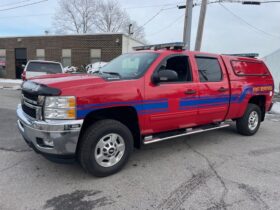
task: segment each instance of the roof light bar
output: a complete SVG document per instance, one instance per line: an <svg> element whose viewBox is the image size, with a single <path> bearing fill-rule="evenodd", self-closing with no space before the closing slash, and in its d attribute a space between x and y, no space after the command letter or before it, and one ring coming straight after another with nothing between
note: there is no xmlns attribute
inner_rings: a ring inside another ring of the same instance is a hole
<svg viewBox="0 0 280 210"><path fill-rule="evenodd" d="M168 49L181 50L185 49L185 44L182 42L176 42L174 43L166 43L162 44L150 45L140 46L134 47L132 48L136 51L143 50L151 50Z"/></svg>
<svg viewBox="0 0 280 210"><path fill-rule="evenodd" d="M242 53L240 54L225 54L223 55L234 56L245 57L254 58L259 57L259 54L257 53Z"/></svg>

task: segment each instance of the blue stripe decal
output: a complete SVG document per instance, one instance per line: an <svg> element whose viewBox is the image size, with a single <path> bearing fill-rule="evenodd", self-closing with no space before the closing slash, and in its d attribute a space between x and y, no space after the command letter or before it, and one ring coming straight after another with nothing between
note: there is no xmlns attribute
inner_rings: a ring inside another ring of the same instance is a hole
<svg viewBox="0 0 280 210"><path fill-rule="evenodd" d="M122 102L116 102L104 103L92 104L78 105L77 110L77 118L83 118L89 113L95 110L116 106L116 105L123 106L133 106L136 110L138 114L149 114L163 112L168 112L169 110L168 103L168 99L160 99L156 100L138 100ZM245 86L243 89L241 94L236 94L229 96L230 95L207 96L184 98L180 99L179 104L179 110L190 110L194 108L204 108L216 106L220 106L225 105L230 103L241 103L245 98L249 94L253 94L253 87L249 86Z"/></svg>
<svg viewBox="0 0 280 210"><path fill-rule="evenodd" d="M198 98L197 100L184 100L180 101L180 106L198 106L208 104L224 103L228 103L229 101L229 97L217 97L217 98L201 99Z"/></svg>
<svg viewBox="0 0 280 210"><path fill-rule="evenodd" d="M132 105L136 110L139 114L149 114L159 112L167 112L168 110L168 100L166 99L161 99L159 100L153 100L126 102L116 102L108 103L92 104L85 106L78 106L77 115L78 118L83 118L89 113L92 111L104 108L112 107L115 105Z"/></svg>
<svg viewBox="0 0 280 210"><path fill-rule="evenodd" d="M166 102L169 100L167 99L160 99L156 100L146 100L140 101L142 100L134 101L118 102L112 102L104 103L92 104L78 105L78 109L90 108L101 107L108 107L116 105L133 105L147 103L153 103L162 102Z"/></svg>

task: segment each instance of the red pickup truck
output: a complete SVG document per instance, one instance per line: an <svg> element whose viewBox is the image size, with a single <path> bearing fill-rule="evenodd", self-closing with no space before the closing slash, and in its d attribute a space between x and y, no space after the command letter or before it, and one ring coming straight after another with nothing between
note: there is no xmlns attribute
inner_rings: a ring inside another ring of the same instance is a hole
<svg viewBox="0 0 280 210"><path fill-rule="evenodd" d="M24 82L22 86L22 102L18 107L17 112L19 129L26 142L36 151L51 159L78 159L85 170L96 176L107 176L120 170L126 163L134 147L138 148L142 145L211 130L222 128L229 126L228 120L236 121L237 131L241 134L250 136L256 133L265 117L265 113L271 108L274 89L272 76L263 61L253 58L238 56L220 55L198 52L185 51L181 43L139 47L135 52L122 55L113 60L99 71L90 75L64 74L46 75Z"/></svg>

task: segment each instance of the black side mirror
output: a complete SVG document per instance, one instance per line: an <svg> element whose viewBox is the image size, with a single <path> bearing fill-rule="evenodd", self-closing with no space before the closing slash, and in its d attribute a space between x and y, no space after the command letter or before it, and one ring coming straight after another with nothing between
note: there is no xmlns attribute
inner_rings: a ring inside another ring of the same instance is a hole
<svg viewBox="0 0 280 210"><path fill-rule="evenodd" d="M177 72L173 70L166 69L155 73L152 77L152 82L156 84L162 82L169 82L176 81L178 80L178 76Z"/></svg>

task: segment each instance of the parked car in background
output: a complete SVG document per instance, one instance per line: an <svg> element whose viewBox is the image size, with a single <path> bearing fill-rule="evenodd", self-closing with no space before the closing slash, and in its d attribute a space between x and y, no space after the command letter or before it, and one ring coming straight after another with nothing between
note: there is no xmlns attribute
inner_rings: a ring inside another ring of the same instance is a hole
<svg viewBox="0 0 280 210"><path fill-rule="evenodd" d="M64 72L61 63L52 61L33 60L30 60L26 65L23 72L21 76L24 81L33 77L49 74L53 74L62 73Z"/></svg>
<svg viewBox="0 0 280 210"><path fill-rule="evenodd" d="M107 64L107 62L95 62L97 63L90 64L86 66L86 69L87 73L91 74L90 73L98 72L101 68Z"/></svg>
<svg viewBox="0 0 280 210"><path fill-rule="evenodd" d="M63 68L64 73L76 73L78 69L77 67L73 66L67 66Z"/></svg>

